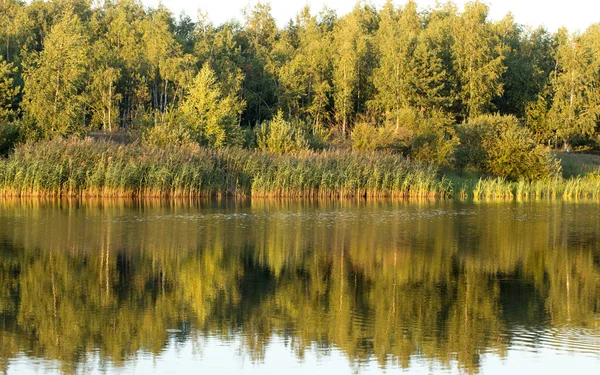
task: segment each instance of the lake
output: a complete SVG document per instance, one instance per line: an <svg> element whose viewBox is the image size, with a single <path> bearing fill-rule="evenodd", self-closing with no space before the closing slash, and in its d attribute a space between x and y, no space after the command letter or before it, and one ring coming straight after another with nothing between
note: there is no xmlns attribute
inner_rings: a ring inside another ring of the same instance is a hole
<svg viewBox="0 0 600 375"><path fill-rule="evenodd" d="M0 199L0 371L10 374L45 373L171 373L328 374L433 373L588 373L600 370L600 204L592 202L537 201L528 202L261 200L166 201L90 200L17 200Z"/></svg>

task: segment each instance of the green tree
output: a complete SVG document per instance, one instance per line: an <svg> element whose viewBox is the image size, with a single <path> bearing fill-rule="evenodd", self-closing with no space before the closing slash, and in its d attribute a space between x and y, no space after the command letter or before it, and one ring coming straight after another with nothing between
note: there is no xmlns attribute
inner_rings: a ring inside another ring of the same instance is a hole
<svg viewBox="0 0 600 375"><path fill-rule="evenodd" d="M245 122L253 125L271 117L274 112L277 101L276 95L277 89L277 77L276 65L272 53L279 34L275 20L271 14L271 6L259 1L254 7L244 11L245 21L243 35L241 35L240 46L244 52L245 62L243 70L245 79L243 85L243 96L247 104L247 108L244 118Z"/></svg>
<svg viewBox="0 0 600 375"><path fill-rule="evenodd" d="M280 104L287 113L290 118L310 119L318 129L328 119L329 101L331 89L330 79L331 71L331 60L330 56L331 40L331 34L316 17L311 15L309 7L305 7L298 15L295 22L287 31L287 40L280 38L277 51L282 59L277 69L279 87L278 94L282 96Z"/></svg>
<svg viewBox="0 0 600 375"><path fill-rule="evenodd" d="M144 121L151 106L149 83L149 64L143 39L144 33L144 21L147 17L142 4L131 0L122 0L116 3L106 3L98 17L99 24L96 28L100 34L104 34L106 48L116 55L116 59L109 62L111 67L119 67L117 86L117 92L121 95L120 108L120 125L125 126L135 125Z"/></svg>
<svg viewBox="0 0 600 375"><path fill-rule="evenodd" d="M414 53L417 42L418 35L421 30L421 21L416 11L416 4L411 1L402 9L396 9L390 0L388 0L380 13L380 24L377 36L377 44L379 55L379 66L374 74L374 83L376 91L374 102L378 108L383 111L387 120L394 122L397 130L400 126L402 110L411 107L411 100L414 96L413 88L414 74L416 68L414 58Z"/></svg>
<svg viewBox="0 0 600 375"><path fill-rule="evenodd" d="M242 103L233 95L228 95L223 92L221 85L217 80L216 73L206 64L196 76L182 104L182 110L191 128L199 141L214 147L220 147L241 143L241 130L239 126L239 117L243 109Z"/></svg>
<svg viewBox="0 0 600 375"><path fill-rule="evenodd" d="M366 91L360 82L370 75L369 59L373 59L372 52L372 35L363 19L363 13L370 11L363 8L359 2L353 11L337 23L334 29L334 44L335 52L333 56L333 83L335 110L335 116L337 121L342 124L342 134L346 135L346 130L354 118L356 112L360 110L360 106Z"/></svg>
<svg viewBox="0 0 600 375"><path fill-rule="evenodd" d="M0 55L0 123L10 121L14 116L16 111L15 109L16 99L21 87L16 85L13 77L16 72L13 64L5 62Z"/></svg>
<svg viewBox="0 0 600 375"><path fill-rule="evenodd" d="M465 4L465 10L457 20L454 29L455 40L453 46L453 54L456 73L460 83L459 97L462 102L462 114L465 119L485 113L491 109L493 99L503 93L502 75L505 69L501 47L498 37L493 31L491 24L487 21L488 7L479 1Z"/></svg>
<svg viewBox="0 0 600 375"><path fill-rule="evenodd" d="M214 70L225 94L235 96L242 106L244 102L242 89L244 81L244 74L242 70L244 63L241 47L236 37L241 31L239 24L233 22L229 22L216 28L204 17L197 23L195 32L196 40L194 47L194 53L200 67L207 63Z"/></svg>
<svg viewBox="0 0 600 375"><path fill-rule="evenodd" d="M553 101L548 115L548 119L556 131L557 137L565 141L590 138L596 133L600 117L600 90L598 86L600 79L600 26L594 24L583 35L570 37L565 29L560 29L557 36L556 69L551 78L551 85L553 92Z"/></svg>
<svg viewBox="0 0 600 375"><path fill-rule="evenodd" d="M121 73L120 66L116 63L118 60L115 51L111 49L105 39L101 39L94 43L92 50L93 59L89 82L88 93L88 98L89 104L92 110L92 127L101 129L111 132L119 128L120 110L119 106L122 99L122 95L118 90L118 83Z"/></svg>
<svg viewBox="0 0 600 375"><path fill-rule="evenodd" d="M53 26L48 35L44 40L44 48L41 52L33 54L25 67L23 108L26 114L34 120L40 134L44 137L82 133L86 130L85 117L85 103L82 95L89 61L89 41L87 31L77 15L70 11L66 11L58 23Z"/></svg>
<svg viewBox="0 0 600 375"><path fill-rule="evenodd" d="M448 105L446 86L447 73L443 61L442 51L438 45L437 36L431 30L424 27L424 18L418 13L416 3L410 0L402 9L396 10L389 1L381 12L381 20L378 35L378 42L380 57L380 67L375 71L374 82L377 91L374 102L385 115L388 121L395 123L396 129L400 128L403 115L407 110L413 109L422 112L435 110Z"/></svg>
<svg viewBox="0 0 600 375"><path fill-rule="evenodd" d="M504 51L506 70L503 77L504 85L503 95L495 100L496 107L501 113L514 115L520 118L526 117L526 109L533 104L544 90L548 82L550 74L554 67L552 35L543 28L525 29L515 23L512 16L508 16L496 25L496 32L499 36Z"/></svg>

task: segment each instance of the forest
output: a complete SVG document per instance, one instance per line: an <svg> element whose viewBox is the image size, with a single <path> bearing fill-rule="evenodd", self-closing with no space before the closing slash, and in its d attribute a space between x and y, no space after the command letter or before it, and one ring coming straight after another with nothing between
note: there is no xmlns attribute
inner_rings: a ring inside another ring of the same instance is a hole
<svg viewBox="0 0 600 375"><path fill-rule="evenodd" d="M361 0L348 15L338 15L330 9L315 10L305 7L283 27L279 27L267 2L243 9L243 20L216 25L200 10L195 18L185 14L174 16L166 7L148 8L138 1L126 0L96 2L80 0L31 1L1 0L0 15L0 155L0 180L4 190L55 193L92 189L88 178L98 166L78 172L69 156L59 152L51 155L59 159L36 159L27 164L16 156L49 148L73 147L83 154L94 148L103 159L127 146L130 154L153 154L149 150L189 150L190 154L221 153L240 148L249 155L243 159L278 160L272 163L298 166L298 158L326 158L323 171L306 162L310 171L320 182L336 171L339 158L399 158L413 170L435 168L437 176L450 172L513 182L563 179L562 163L551 150L583 150L594 153L600 146L600 23L578 34L561 29L554 33L539 27L519 25L509 13L501 20L490 20L486 4L475 0L460 9L450 2L421 10L413 0L400 5L390 1L380 8ZM581 177L592 181L596 196L600 190L600 168ZM46 169L67 165L42 176L37 172L46 161ZM55 190L42 187L51 180L59 181ZM368 187L365 182L352 193L360 196ZM175 179L177 172L170 169L168 181ZM137 181L135 177L121 176L121 181ZM77 173L87 177L78 183Z"/></svg>

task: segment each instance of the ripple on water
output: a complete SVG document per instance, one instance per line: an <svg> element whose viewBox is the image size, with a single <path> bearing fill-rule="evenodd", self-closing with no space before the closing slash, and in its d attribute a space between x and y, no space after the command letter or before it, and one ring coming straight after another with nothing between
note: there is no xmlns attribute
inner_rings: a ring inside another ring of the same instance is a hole
<svg viewBox="0 0 600 375"><path fill-rule="evenodd" d="M600 330L596 329L563 327L539 328L518 327L512 329L507 332L510 342L510 349L528 352L537 352L543 349L555 351L558 353L575 353L589 356L600 357Z"/></svg>

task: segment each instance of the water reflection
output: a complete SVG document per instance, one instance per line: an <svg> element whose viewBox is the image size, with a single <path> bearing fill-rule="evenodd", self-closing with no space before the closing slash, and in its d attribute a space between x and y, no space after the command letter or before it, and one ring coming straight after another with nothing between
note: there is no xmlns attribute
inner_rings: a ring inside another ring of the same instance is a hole
<svg viewBox="0 0 600 375"><path fill-rule="evenodd" d="M0 200L0 370L7 371L15 358L51 360L63 373L81 372L90 361L118 367L138 359L141 352L155 357L174 346L198 345L202 342L238 343L244 357L263 365L270 344L283 343L301 360L315 352L326 356L340 351L355 368L375 363L381 368L410 368L422 360L440 367L456 367L465 372L478 373L486 356L505 357L509 351L534 352L547 349L595 358L600 365L600 211L596 203L535 202L521 203L280 201L266 200L209 202Z"/></svg>

